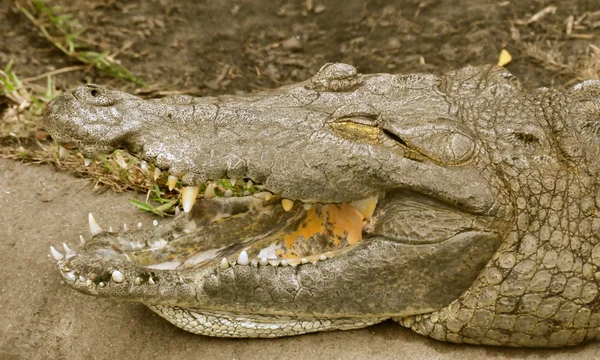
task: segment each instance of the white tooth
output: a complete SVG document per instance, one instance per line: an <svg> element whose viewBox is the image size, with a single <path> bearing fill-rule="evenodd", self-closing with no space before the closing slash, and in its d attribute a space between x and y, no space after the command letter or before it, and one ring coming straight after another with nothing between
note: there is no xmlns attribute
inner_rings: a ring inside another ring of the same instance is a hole
<svg viewBox="0 0 600 360"><path fill-rule="evenodd" d="M113 271L111 276L113 281L116 283L122 283L125 279L125 277L120 271L116 270L114 271Z"/></svg>
<svg viewBox="0 0 600 360"><path fill-rule="evenodd" d="M287 199L283 199L282 202L283 209L287 212L291 210L293 208L294 202L294 201Z"/></svg>
<svg viewBox="0 0 600 360"><path fill-rule="evenodd" d="M248 256L246 251L241 251L241 252L238 257L237 262L240 265L248 265L249 261Z"/></svg>
<svg viewBox="0 0 600 360"><path fill-rule="evenodd" d="M109 232L113 233L111 232L113 232L112 226L109 226Z"/></svg>
<svg viewBox="0 0 600 360"><path fill-rule="evenodd" d="M80 243L81 246L85 245L85 238L81 235L79 235Z"/></svg>
<svg viewBox="0 0 600 360"><path fill-rule="evenodd" d="M154 279L151 277L150 276L148 282L150 285L154 285L155 283Z"/></svg>
<svg viewBox="0 0 600 360"><path fill-rule="evenodd" d="M180 208L179 207L178 205L175 209L175 216L178 216L181 212ZM190 209L191 211L191 208Z"/></svg>
<svg viewBox="0 0 600 360"><path fill-rule="evenodd" d="M220 268L223 269L227 269L229 266L229 264L226 258L223 258L220 263Z"/></svg>
<svg viewBox="0 0 600 360"><path fill-rule="evenodd" d="M96 221L93 216L90 212L88 216L90 231L92 235L92 236L96 235L102 232L102 230L101 228Z"/></svg>
<svg viewBox="0 0 600 360"><path fill-rule="evenodd" d="M182 202L183 208L186 213L189 213L191 210L196 201L196 199L199 193L199 187L197 186L187 186L182 189ZM178 208L176 208L176 214L177 216L177 212Z"/></svg>
<svg viewBox="0 0 600 360"><path fill-rule="evenodd" d="M65 243L63 243L63 247L67 255L71 254L75 254L75 251L74 251L68 247L69 246Z"/></svg>
<svg viewBox="0 0 600 360"><path fill-rule="evenodd" d="M59 146L59 157L62 158L66 157L68 154L69 153L68 150L61 146Z"/></svg>
<svg viewBox="0 0 600 360"><path fill-rule="evenodd" d="M140 230L142 227L142 223L140 222L138 222L137 226Z"/></svg>
<svg viewBox="0 0 600 360"><path fill-rule="evenodd" d="M103 286L104 288L106 284L104 282L100 282L99 281L98 286L103 288Z"/></svg>
<svg viewBox="0 0 600 360"><path fill-rule="evenodd" d="M319 260L323 261L327 259L327 256L325 254L321 254L319 258Z"/></svg>
<svg viewBox="0 0 600 360"><path fill-rule="evenodd" d="M215 197L216 195L214 189L215 189L215 185L211 183L209 183L206 188L206 189L204 193L204 198L209 199L211 199Z"/></svg>
<svg viewBox="0 0 600 360"><path fill-rule="evenodd" d="M269 192L265 192L265 196L264 197L265 201L269 201L272 198L273 194Z"/></svg>
<svg viewBox="0 0 600 360"><path fill-rule="evenodd" d="M123 169L127 168L127 164L124 159L120 151L116 151L115 154L115 160L119 166L120 167Z"/></svg>
<svg viewBox="0 0 600 360"><path fill-rule="evenodd" d="M246 188L248 189L252 187L253 186L253 182L250 180L248 180L246 184Z"/></svg>
<svg viewBox="0 0 600 360"><path fill-rule="evenodd" d="M58 261L62 260L63 259L63 255L52 246L50 246L51 253L55 260Z"/></svg>
<svg viewBox="0 0 600 360"><path fill-rule="evenodd" d="M265 257L261 257L259 263L260 265L265 266L269 263L267 258Z"/></svg>
<svg viewBox="0 0 600 360"><path fill-rule="evenodd" d="M84 158L84 166L87 166L85 167L89 166L92 161L92 159L86 158Z"/></svg>
<svg viewBox="0 0 600 360"><path fill-rule="evenodd" d="M167 185L169 189L169 190L173 190L175 187L177 183L178 179L178 177L174 175L169 175L167 181Z"/></svg>
<svg viewBox="0 0 600 360"><path fill-rule="evenodd" d="M231 189L228 189L224 192L223 196L226 197L232 197L233 195L233 193Z"/></svg>
<svg viewBox="0 0 600 360"><path fill-rule="evenodd" d="M80 275L78 280L81 282L86 282L86 281L85 277L81 276Z"/></svg>
<svg viewBox="0 0 600 360"><path fill-rule="evenodd" d="M159 178L161 174L161 170L157 167L155 167L153 177L155 181Z"/></svg>
<svg viewBox="0 0 600 360"><path fill-rule="evenodd" d="M126 223L124 223L123 226L124 231L128 231L128 228Z"/></svg>
<svg viewBox="0 0 600 360"><path fill-rule="evenodd" d="M304 203L303 206L306 211L307 209L307 211L312 209L313 204L311 203Z"/></svg>
<svg viewBox="0 0 600 360"><path fill-rule="evenodd" d="M302 258L301 261L302 264L307 264L308 262L307 258Z"/></svg>
<svg viewBox="0 0 600 360"><path fill-rule="evenodd" d="M235 185L237 181L237 179L235 178L231 178L229 179L232 186L236 186Z"/></svg>
<svg viewBox="0 0 600 360"><path fill-rule="evenodd" d="M142 283L142 279L140 277L136 277L135 281L134 279L134 283L136 286L140 286Z"/></svg>
<svg viewBox="0 0 600 360"><path fill-rule="evenodd" d="M157 220L153 220L153 226L158 226L158 221Z"/></svg>
<svg viewBox="0 0 600 360"><path fill-rule="evenodd" d="M280 260L276 259L272 259L274 260L268 260L269 264L273 266L278 266L280 264Z"/></svg>
<svg viewBox="0 0 600 360"><path fill-rule="evenodd" d="M91 279L87 279L86 281L86 285L87 287L91 287L93 284L93 283Z"/></svg>
<svg viewBox="0 0 600 360"><path fill-rule="evenodd" d="M140 166L141 169L143 170L147 170L148 166L148 163L144 160L142 160Z"/></svg>
<svg viewBox="0 0 600 360"><path fill-rule="evenodd" d="M280 265L286 267L284 266L288 266L288 261L286 260L281 260Z"/></svg>

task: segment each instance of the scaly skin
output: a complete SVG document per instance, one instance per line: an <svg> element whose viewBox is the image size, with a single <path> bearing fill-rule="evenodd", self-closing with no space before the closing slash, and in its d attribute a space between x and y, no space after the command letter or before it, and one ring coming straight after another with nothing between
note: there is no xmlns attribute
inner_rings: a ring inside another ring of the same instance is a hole
<svg viewBox="0 0 600 360"><path fill-rule="evenodd" d="M463 343L538 347L572 345L600 337L598 287L600 259L599 176L600 83L588 80L566 93L545 88L526 93L511 74L498 67L468 67L439 78L431 75L360 75L348 64L327 64L312 80L255 95L200 98L178 96L151 101L93 85L79 87L54 99L45 113L46 128L59 143L78 148L87 158L121 147L175 176L191 189L208 180L242 178L260 184L274 196L199 200L191 212L180 214L172 223L145 230L111 233L98 231L87 244L57 260L64 279L71 287L88 294L142 302L176 325L193 332L212 336L273 337L325 330L359 328L392 318L417 332L441 340ZM260 258L274 245L294 247L268 261ZM329 228L308 234L304 230L315 228L319 218ZM287 208L281 198L296 201L292 209Z"/></svg>

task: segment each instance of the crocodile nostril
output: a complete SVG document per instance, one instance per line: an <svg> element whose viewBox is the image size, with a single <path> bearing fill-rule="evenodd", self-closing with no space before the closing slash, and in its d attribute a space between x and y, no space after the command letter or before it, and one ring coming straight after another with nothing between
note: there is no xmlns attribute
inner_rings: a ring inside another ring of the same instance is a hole
<svg viewBox="0 0 600 360"><path fill-rule="evenodd" d="M92 89L90 93L92 95L90 96L97 97L98 93L99 94L98 90L94 89Z"/></svg>

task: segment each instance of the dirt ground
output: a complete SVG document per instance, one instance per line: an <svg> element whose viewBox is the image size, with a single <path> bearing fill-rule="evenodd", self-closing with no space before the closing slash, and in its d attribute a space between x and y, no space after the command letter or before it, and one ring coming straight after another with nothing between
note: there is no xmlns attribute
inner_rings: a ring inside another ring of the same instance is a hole
<svg viewBox="0 0 600 360"><path fill-rule="evenodd" d="M600 77L600 8L597 0L513 1L491 0L311 0L175 1L59 0L46 3L62 6L62 12L72 14L86 30L80 37L93 48L106 51L147 84L142 88L85 66L53 76L59 91L90 81L151 97L175 91L200 96L257 91L307 79L326 62L340 61L353 64L361 73L388 72L398 73L425 72L439 74L468 65L495 63L503 47L514 56L508 67L528 88L547 87L566 88L583 79ZM401 358L470 359L500 358L557 359L576 356L582 359L596 359L600 345L592 344L569 349L551 350L502 349L445 344L421 337L391 322L357 331L322 333L275 340L239 340L215 339L192 335L174 327L140 305L93 298L76 293L63 285L52 261L47 256L49 246L67 241L75 244L78 234L87 228L86 214L93 211L103 226L142 221L148 225L153 218L133 208L126 200L139 194L92 193L90 181L55 171L51 166L24 165L14 161L0 160L0 244L4 257L0 271L0 359L70 359L153 358L258 359L271 358L380 359ZM0 70L12 61L14 70L28 86L45 85L44 72L59 72L78 64L51 45L15 6L16 1L0 0ZM13 125L0 124L0 147L24 144L42 129L36 121L27 128L35 131L15 134ZM0 116L14 103L0 95Z"/></svg>

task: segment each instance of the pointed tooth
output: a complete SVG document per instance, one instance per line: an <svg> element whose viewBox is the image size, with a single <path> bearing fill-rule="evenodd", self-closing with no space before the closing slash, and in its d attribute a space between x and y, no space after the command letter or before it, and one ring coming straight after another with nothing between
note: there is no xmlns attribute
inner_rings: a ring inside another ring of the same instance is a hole
<svg viewBox="0 0 600 360"><path fill-rule="evenodd" d="M56 261L59 261L63 259L63 255L52 246L50 246L50 250L53 257Z"/></svg>
<svg viewBox="0 0 600 360"><path fill-rule="evenodd" d="M93 216L90 212L88 216L90 231L92 235L92 236L96 235L102 232L102 230L101 228L96 221Z"/></svg>
<svg viewBox="0 0 600 360"><path fill-rule="evenodd" d="M148 163L144 160L142 160L140 166L141 169L143 170L147 170L148 166Z"/></svg>
<svg viewBox="0 0 600 360"><path fill-rule="evenodd" d="M80 245L82 246L85 245L85 239L80 233L79 237L80 241Z"/></svg>
<svg viewBox="0 0 600 360"><path fill-rule="evenodd" d="M68 247L69 246L65 243L63 243L63 247L67 255L71 254L75 254L75 251L74 251Z"/></svg>
<svg viewBox="0 0 600 360"><path fill-rule="evenodd" d="M302 258L301 261L302 264L307 264L308 263L308 259L306 258Z"/></svg>
<svg viewBox="0 0 600 360"><path fill-rule="evenodd" d="M220 268L223 269L227 269L229 267L229 263L226 258L222 258L221 262L220 263Z"/></svg>
<svg viewBox="0 0 600 360"><path fill-rule="evenodd" d="M377 195L364 199L351 202L348 204L350 205L362 214L362 215L367 221L370 220L375 209L378 201L378 195Z"/></svg>
<svg viewBox="0 0 600 360"><path fill-rule="evenodd" d="M89 166L92 161L92 159L88 158L84 158L84 166L87 166L85 167Z"/></svg>
<svg viewBox="0 0 600 360"><path fill-rule="evenodd" d="M216 195L214 189L215 189L215 185L211 183L209 183L206 188L206 189L204 193L204 198L209 199L211 199L215 197Z"/></svg>
<svg viewBox="0 0 600 360"><path fill-rule="evenodd" d="M169 189L169 190L173 190L177 184L178 178L177 176L173 175L169 175L167 181L167 185Z"/></svg>
<svg viewBox="0 0 600 360"><path fill-rule="evenodd" d="M312 209L313 205L312 203L304 203L303 206L306 211L307 209L307 211Z"/></svg>
<svg viewBox="0 0 600 360"><path fill-rule="evenodd" d="M224 192L223 196L229 198L227 197L232 197L233 195L233 193L231 189L228 189Z"/></svg>
<svg viewBox="0 0 600 360"><path fill-rule="evenodd" d="M112 280L116 283L122 283L125 279L125 277L120 271L116 270L112 272L111 276Z"/></svg>
<svg viewBox="0 0 600 360"><path fill-rule="evenodd" d="M237 181L238 180L234 177L230 178L229 179L229 180L232 186L236 186L235 185Z"/></svg>
<svg viewBox="0 0 600 360"><path fill-rule="evenodd" d="M99 282L98 285L99 287L103 288L107 285L103 282Z"/></svg>
<svg viewBox="0 0 600 360"><path fill-rule="evenodd" d="M291 210L292 209L294 205L294 201L293 201L289 199L283 199L282 202L283 209L287 212Z"/></svg>
<svg viewBox="0 0 600 360"><path fill-rule="evenodd" d="M113 233L111 232L113 232L112 226L109 226L109 232Z"/></svg>
<svg viewBox="0 0 600 360"><path fill-rule="evenodd" d="M155 167L153 177L155 181L159 178L161 174L161 170L157 167Z"/></svg>
<svg viewBox="0 0 600 360"><path fill-rule="evenodd" d="M67 152L69 151L62 146L59 146L59 158L63 158L67 156L69 152Z"/></svg>
<svg viewBox="0 0 600 360"><path fill-rule="evenodd" d="M288 261L284 259L285 260L281 260L280 265L284 267L288 266Z"/></svg>
<svg viewBox="0 0 600 360"><path fill-rule="evenodd" d="M196 201L196 199L199 193L199 187L197 186L187 186L182 189L182 202L183 208L186 213L189 213L191 210ZM177 211L178 207L176 210L176 214L177 216Z"/></svg>
<svg viewBox="0 0 600 360"><path fill-rule="evenodd" d="M120 151L116 151L114 156L115 160L119 166L120 167L123 169L125 169L127 168L127 164L122 155Z"/></svg>
<svg viewBox="0 0 600 360"><path fill-rule="evenodd" d="M265 257L261 257L259 263L260 265L265 266L269 264L267 263L269 263L267 258Z"/></svg>
<svg viewBox="0 0 600 360"><path fill-rule="evenodd" d="M319 258L319 260L323 261L327 259L327 256L325 254L321 254Z"/></svg>
<svg viewBox="0 0 600 360"><path fill-rule="evenodd" d="M246 188L248 189L252 187L254 184L252 181L253 180L248 180L246 184Z"/></svg>
<svg viewBox="0 0 600 360"><path fill-rule="evenodd" d="M123 224L123 229L124 231L128 231L128 228L126 223Z"/></svg>
<svg viewBox="0 0 600 360"><path fill-rule="evenodd" d="M137 226L140 230L142 227L142 223L140 222L138 222Z"/></svg>
<svg viewBox="0 0 600 360"><path fill-rule="evenodd" d="M155 283L154 279L152 278L154 277L149 277L148 282L150 285L154 285Z"/></svg>
<svg viewBox="0 0 600 360"><path fill-rule="evenodd" d="M134 281L134 283L136 286L140 286L142 283L142 279L140 277L136 277Z"/></svg>
<svg viewBox="0 0 600 360"><path fill-rule="evenodd" d="M268 260L269 264L273 266L278 266L280 264L280 260L276 259L270 259L272 260Z"/></svg>
<svg viewBox="0 0 600 360"><path fill-rule="evenodd" d="M178 216L181 212L180 208L179 207L178 205L175 209L175 216ZM190 209L191 211L191 208Z"/></svg>
<svg viewBox="0 0 600 360"><path fill-rule="evenodd" d="M239 255L237 261L238 264L241 265L248 265L249 261L248 257L247 252L243 250Z"/></svg>
<svg viewBox="0 0 600 360"><path fill-rule="evenodd" d="M158 221L157 220L153 220L153 226L156 226L154 227L158 226Z"/></svg>
<svg viewBox="0 0 600 360"><path fill-rule="evenodd" d="M273 194L269 192L265 192L265 196L264 197L265 201L269 201L273 196Z"/></svg>

